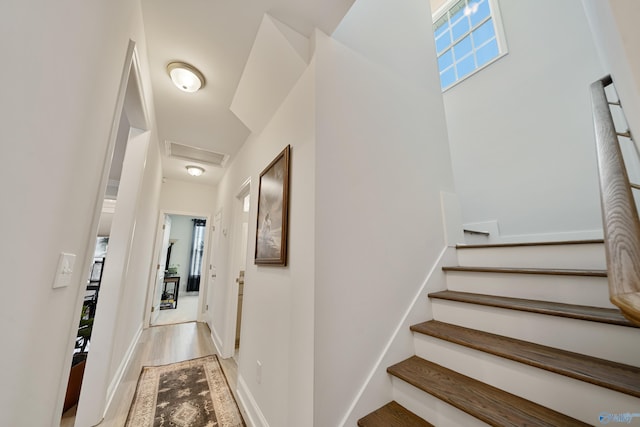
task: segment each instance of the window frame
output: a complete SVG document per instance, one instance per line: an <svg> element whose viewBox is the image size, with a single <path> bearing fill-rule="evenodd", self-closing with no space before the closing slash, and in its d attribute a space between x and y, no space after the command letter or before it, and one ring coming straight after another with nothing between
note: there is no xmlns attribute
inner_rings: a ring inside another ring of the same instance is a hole
<svg viewBox="0 0 640 427"><path fill-rule="evenodd" d="M496 41L498 48L498 55L470 72L461 78L457 78L454 82L443 88L438 61L442 55L438 55L436 46L436 64L442 93L443 93L489 66L508 54L508 49L500 10L498 0L483 0L488 3L490 10L489 16L485 18L474 27L470 27L466 33L455 42L453 41L443 53L453 50L456 45L475 30L479 28L491 19L493 20ZM434 47L436 42L435 29L435 23L439 20L461 0L448 0L432 14L432 33L434 36ZM455 71L455 65L459 62L455 61L451 64ZM474 55L477 50L474 45L472 51ZM467 3L472 0L465 0Z"/></svg>

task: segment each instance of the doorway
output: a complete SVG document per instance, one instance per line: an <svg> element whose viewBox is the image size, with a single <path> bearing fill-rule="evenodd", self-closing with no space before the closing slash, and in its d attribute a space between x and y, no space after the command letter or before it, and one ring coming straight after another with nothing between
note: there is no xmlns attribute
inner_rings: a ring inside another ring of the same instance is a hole
<svg viewBox="0 0 640 427"><path fill-rule="evenodd" d="M158 272L156 281L150 326L154 326L198 321L201 303L205 289L206 281L203 263L206 244L207 224L207 217L164 213L162 244L158 260Z"/></svg>
<svg viewBox="0 0 640 427"><path fill-rule="evenodd" d="M244 294L246 265L247 255L250 202L250 182L247 182L236 197L236 204L235 209L237 229L232 246L234 249L234 284L232 293L235 298L235 304L232 300L232 305L235 309L235 318L234 349L233 356L238 362L240 351L243 304Z"/></svg>
<svg viewBox="0 0 640 427"><path fill-rule="evenodd" d="M112 344L119 328L117 313L121 305L121 292L124 288L134 243L136 216L141 185L150 137L147 115L134 42L130 41L123 70L112 127L102 172L100 192L97 197L93 223L94 234L87 248L86 286L80 290L78 297L79 325L74 327L75 343L71 374L67 383L65 401L60 407L70 407L67 399L72 391L74 380L77 388L74 399L78 402L76 425L93 425L99 423L112 391L107 383L111 367ZM105 240L97 240L101 244L95 253L96 236L108 238L108 251ZM81 374L76 376L78 361L84 364Z"/></svg>

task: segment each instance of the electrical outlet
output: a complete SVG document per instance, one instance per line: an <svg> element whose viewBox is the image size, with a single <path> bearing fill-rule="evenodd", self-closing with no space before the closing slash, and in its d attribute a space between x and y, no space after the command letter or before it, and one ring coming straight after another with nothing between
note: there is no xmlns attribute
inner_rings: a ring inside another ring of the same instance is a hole
<svg viewBox="0 0 640 427"><path fill-rule="evenodd" d="M261 384L262 378L262 363L258 360L257 359L256 376L256 380L258 384Z"/></svg>

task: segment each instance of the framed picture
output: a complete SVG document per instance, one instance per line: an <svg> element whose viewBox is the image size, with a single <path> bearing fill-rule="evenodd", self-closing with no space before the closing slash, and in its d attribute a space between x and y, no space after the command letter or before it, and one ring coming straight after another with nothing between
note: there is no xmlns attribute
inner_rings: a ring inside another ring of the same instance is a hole
<svg viewBox="0 0 640 427"><path fill-rule="evenodd" d="M260 173L255 253L255 264L287 266L287 248L289 180L290 146L288 146Z"/></svg>

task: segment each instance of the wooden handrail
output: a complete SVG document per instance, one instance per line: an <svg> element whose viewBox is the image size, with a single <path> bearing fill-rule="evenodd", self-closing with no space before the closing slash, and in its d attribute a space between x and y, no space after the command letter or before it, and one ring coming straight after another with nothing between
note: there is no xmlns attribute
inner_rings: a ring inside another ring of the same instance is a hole
<svg viewBox="0 0 640 427"><path fill-rule="evenodd" d="M608 76L591 84L591 92L600 182L602 212L610 298L611 302L618 307L629 320L640 325L640 222L611 113L604 88L612 83L612 77Z"/></svg>

